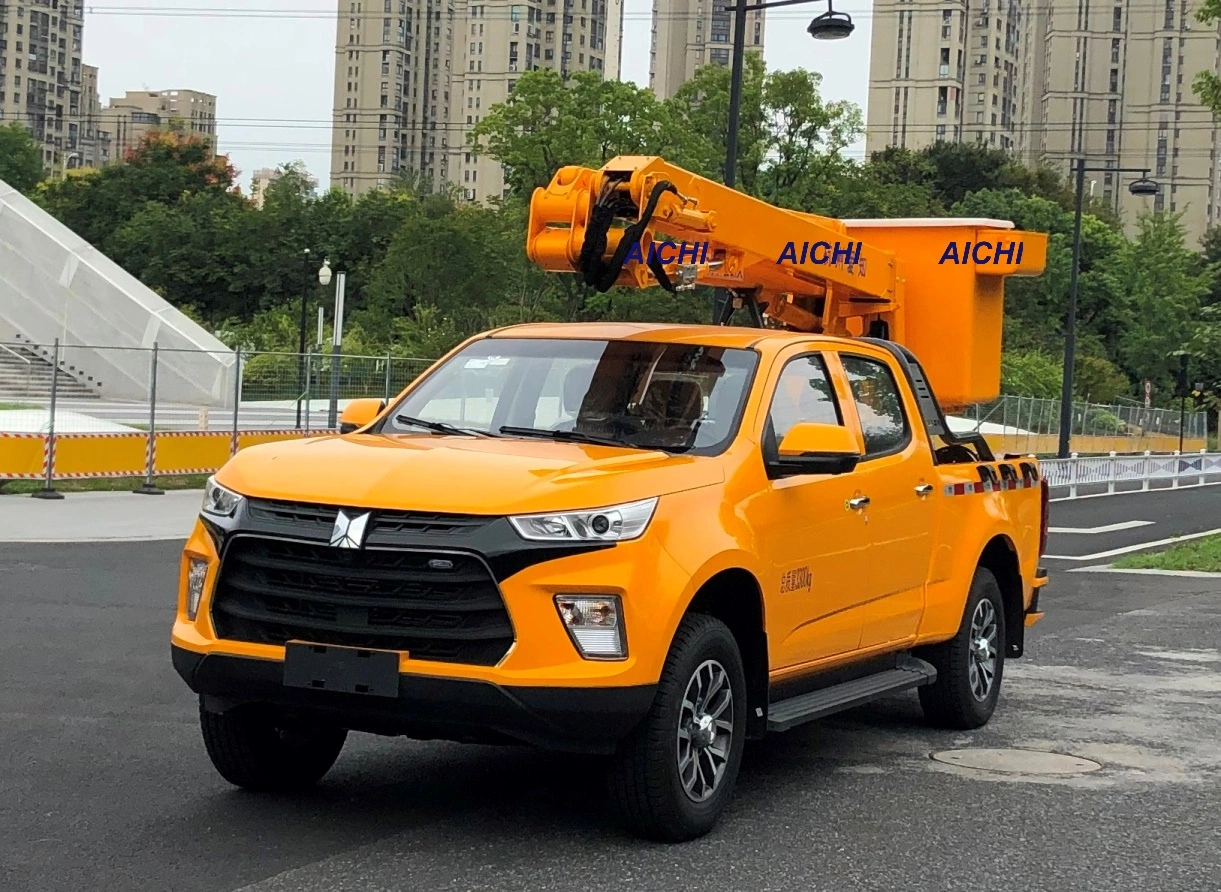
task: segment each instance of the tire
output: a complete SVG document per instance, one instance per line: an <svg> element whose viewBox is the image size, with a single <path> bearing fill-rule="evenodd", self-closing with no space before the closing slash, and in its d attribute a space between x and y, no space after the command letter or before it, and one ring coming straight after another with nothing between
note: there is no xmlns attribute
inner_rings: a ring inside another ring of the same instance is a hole
<svg viewBox="0 0 1221 892"><path fill-rule="evenodd" d="M1002 593L991 570L981 567L975 571L959 629L954 638L923 650L917 655L937 668L937 682L919 688L919 696L926 718L934 725L948 729L969 730L981 727L989 721L996 707L1002 682L1006 648L1005 614ZM989 639L992 672L990 682L985 671L989 664L975 643L981 638Z"/></svg>
<svg viewBox="0 0 1221 892"><path fill-rule="evenodd" d="M346 740L348 730L328 725L277 721L275 713L268 707L242 706L223 713L208 712L200 705L200 719L202 735L209 756L216 769L230 784L250 790L265 792L284 792L305 789L319 781L335 763Z"/></svg>
<svg viewBox="0 0 1221 892"><path fill-rule="evenodd" d="M610 794L622 821L636 836L659 842L684 842L703 836L713 829L732 798L745 742L747 708L745 674L739 648L730 630L722 622L706 615L690 614L680 623L659 681L654 701L647 716L619 746L610 769ZM729 734L728 747L724 743L726 730ZM730 692L727 705L723 692Z"/></svg>

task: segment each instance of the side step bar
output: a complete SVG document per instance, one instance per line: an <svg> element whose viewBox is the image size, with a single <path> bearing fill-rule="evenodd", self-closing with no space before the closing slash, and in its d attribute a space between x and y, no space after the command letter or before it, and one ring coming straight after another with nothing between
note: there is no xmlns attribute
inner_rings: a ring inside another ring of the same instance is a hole
<svg viewBox="0 0 1221 892"><path fill-rule="evenodd" d="M771 703L768 710L767 727L769 732L785 731L801 724L864 704L886 694L910 689L929 684L937 679L937 670L928 662L903 654L894 668L811 692Z"/></svg>

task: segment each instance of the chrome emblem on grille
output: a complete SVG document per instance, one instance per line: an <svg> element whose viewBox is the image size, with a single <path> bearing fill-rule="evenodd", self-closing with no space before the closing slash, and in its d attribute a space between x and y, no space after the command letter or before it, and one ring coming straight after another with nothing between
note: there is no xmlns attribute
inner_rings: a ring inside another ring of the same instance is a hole
<svg viewBox="0 0 1221 892"><path fill-rule="evenodd" d="M449 570L453 569L454 565L452 561L445 559L431 559L427 562L430 569L443 570Z"/></svg>
<svg viewBox="0 0 1221 892"><path fill-rule="evenodd" d="M344 510L339 510L335 522L330 539L330 546L349 549L360 549L363 544L366 527L370 517L370 512L350 517Z"/></svg>

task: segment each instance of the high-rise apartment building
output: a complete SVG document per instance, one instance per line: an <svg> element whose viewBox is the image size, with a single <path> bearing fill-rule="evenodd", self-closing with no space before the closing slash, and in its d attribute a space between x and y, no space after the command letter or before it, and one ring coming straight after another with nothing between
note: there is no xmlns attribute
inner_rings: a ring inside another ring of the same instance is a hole
<svg viewBox="0 0 1221 892"><path fill-rule="evenodd" d="M691 79L698 68L711 64L727 66L731 64L733 45L733 14L724 9L727 3L722 0L654 0L650 60L650 86L659 98L666 99L674 95L682 84ZM747 13L745 51L763 53L766 15L758 9Z"/></svg>
<svg viewBox="0 0 1221 892"><path fill-rule="evenodd" d="M113 160L121 160L126 152L136 147L149 131L176 127L207 140L211 151L215 152L217 139L216 122L216 96L193 90L164 90L160 91L129 91L122 97L112 98L100 114L102 130L110 135Z"/></svg>
<svg viewBox="0 0 1221 892"><path fill-rule="evenodd" d="M78 158L76 163L65 165L70 168L100 168L109 165L115 159L112 152L111 135L105 128L98 82L98 67L89 65L82 65L81 109L82 113Z"/></svg>
<svg viewBox="0 0 1221 892"><path fill-rule="evenodd" d="M71 154L77 153L81 127L83 7L79 0L9 0L0 4L0 125L16 121L26 126L42 149L44 164L49 172L60 172Z"/></svg>
<svg viewBox="0 0 1221 892"><path fill-rule="evenodd" d="M937 140L980 142L1010 152L1028 164L1049 163L1068 176L1076 159L1085 158L1089 167L1146 168L1162 187L1155 198L1132 196L1126 189L1134 175L1103 172L1087 174L1093 194L1114 204L1131 231L1141 210L1180 211L1191 242L1221 220L1221 183L1217 162L1218 126L1190 89L1198 71L1221 72L1221 29L1200 25L1194 17L1199 0L1177 0L1055 4L1048 0L983 0L970 6L957 0L879 0L874 10L866 148L869 153L892 145L919 148Z"/></svg>
<svg viewBox="0 0 1221 892"><path fill-rule="evenodd" d="M1008 151L1018 150L1022 132L1018 114L1024 100L1020 76L1023 22L1021 5L1015 0L983 0L970 4L963 0L876 0L874 8L866 139L867 154L892 145L918 149L936 140L974 140Z"/></svg>
<svg viewBox="0 0 1221 892"><path fill-rule="evenodd" d="M1221 72L1221 31L1202 25L1193 17L1198 4L1175 0L1153 3L1130 0L1078 9L1040 4L1039 14L1043 19L1043 84L1039 103L1032 108L1031 125L1037 135L1028 157L1052 163L1067 173L1075 159L1084 156L1091 167L1146 167L1161 188L1154 198L1132 196L1126 188L1135 175L1104 172L1086 173L1094 193L1120 209L1130 226L1144 208L1181 212L1192 243L1221 218L1217 150L1218 129L1209 111L1196 98L1190 87L1198 71Z"/></svg>
<svg viewBox="0 0 1221 892"><path fill-rule="evenodd" d="M459 186L468 200L477 201L504 194L503 170L496 161L470 153L466 135L493 106L506 100L523 72L547 66L565 74L588 69L616 79L619 73L622 0L525 0L521 2L466 2L462 0L339 0L336 52L331 180L352 195L388 184L403 171L411 171L438 189L449 183Z"/></svg>

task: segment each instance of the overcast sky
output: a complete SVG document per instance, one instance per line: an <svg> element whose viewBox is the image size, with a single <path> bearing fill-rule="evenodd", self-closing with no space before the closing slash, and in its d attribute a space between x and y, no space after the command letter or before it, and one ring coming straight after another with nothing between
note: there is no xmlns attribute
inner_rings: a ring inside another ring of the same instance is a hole
<svg viewBox="0 0 1221 892"><path fill-rule="evenodd" d="M124 4L87 6L84 61L99 67L102 102L129 90L194 89L216 94L220 150L232 157L245 187L253 170L300 159L325 187L329 178L330 121L333 97L334 0L214 0L210 7L202 0L118 0ZM841 0L858 27L848 41L815 42L804 31L810 19L826 8L821 4L773 11L768 17L765 57L770 69L808 68L824 74L823 96L853 101L864 109L867 96L871 0ZM647 86L652 0L626 0L622 78Z"/></svg>

